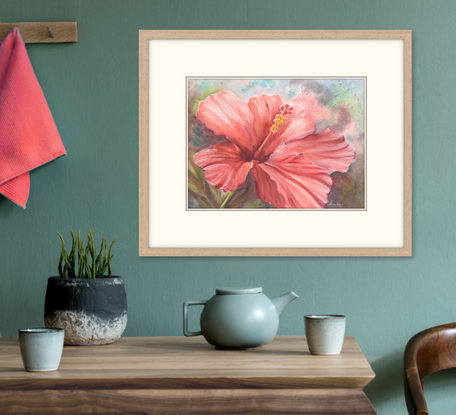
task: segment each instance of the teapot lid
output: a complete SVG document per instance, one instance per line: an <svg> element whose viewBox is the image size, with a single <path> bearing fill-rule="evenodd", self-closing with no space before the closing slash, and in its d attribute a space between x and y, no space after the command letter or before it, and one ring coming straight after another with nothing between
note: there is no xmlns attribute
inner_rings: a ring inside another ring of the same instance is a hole
<svg viewBox="0 0 456 415"><path fill-rule="evenodd" d="M262 287L251 288L235 287L222 287L224 288L220 288L216 289L216 294L219 295L234 295L253 294L261 293L263 292Z"/></svg>

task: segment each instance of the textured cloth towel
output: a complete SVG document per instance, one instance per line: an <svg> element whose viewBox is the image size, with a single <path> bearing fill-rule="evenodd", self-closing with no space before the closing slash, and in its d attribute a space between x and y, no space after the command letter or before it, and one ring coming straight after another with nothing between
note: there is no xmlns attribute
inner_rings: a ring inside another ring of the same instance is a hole
<svg viewBox="0 0 456 415"><path fill-rule="evenodd" d="M19 205L25 208L29 193L30 185L29 171L66 154L65 150L41 88L34 72L23 41L16 27L0 45L0 193Z"/></svg>

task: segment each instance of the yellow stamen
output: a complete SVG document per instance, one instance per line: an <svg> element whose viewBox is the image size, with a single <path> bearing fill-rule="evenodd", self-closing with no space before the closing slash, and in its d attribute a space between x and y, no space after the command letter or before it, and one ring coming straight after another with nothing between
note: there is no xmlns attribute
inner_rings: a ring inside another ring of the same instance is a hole
<svg viewBox="0 0 456 415"><path fill-rule="evenodd" d="M280 114L276 114L273 121L273 125L270 128L270 133L269 133L255 153L254 157L259 157L263 148L268 141L271 135L277 131L278 131L280 126L284 125L286 118L284 115L294 114L293 108L289 105L284 105L280 107L281 112Z"/></svg>
<svg viewBox="0 0 456 415"><path fill-rule="evenodd" d="M278 130L281 125L284 125L286 119L287 118L280 114L276 114L276 115L273 121L274 123L270 128L270 132L274 132Z"/></svg>

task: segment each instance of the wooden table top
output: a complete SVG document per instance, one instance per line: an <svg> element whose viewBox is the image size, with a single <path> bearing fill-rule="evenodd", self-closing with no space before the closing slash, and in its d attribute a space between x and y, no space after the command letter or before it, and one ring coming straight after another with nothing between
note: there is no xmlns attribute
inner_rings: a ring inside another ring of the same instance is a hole
<svg viewBox="0 0 456 415"><path fill-rule="evenodd" d="M375 375L353 336L346 336L342 353L337 356L311 356L304 336L278 336L274 341L260 348L245 350L217 350L200 337L123 337L111 345L86 347L82 346L68 346L64 349L59 371L46 373L27 373L23 367L17 338L0 338L0 388L11 390L34 389L191 389L199 388L212 389L263 388L285 389L296 388L362 388L373 379Z"/></svg>

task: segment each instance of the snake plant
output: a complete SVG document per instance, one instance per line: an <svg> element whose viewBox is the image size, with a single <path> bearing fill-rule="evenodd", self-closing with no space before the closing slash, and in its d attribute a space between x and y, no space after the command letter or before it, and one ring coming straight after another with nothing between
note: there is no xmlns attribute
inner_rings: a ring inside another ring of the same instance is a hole
<svg viewBox="0 0 456 415"><path fill-rule="evenodd" d="M58 271L61 278L111 278L112 274L111 261L114 255L111 255L111 250L117 238L114 239L108 250L106 239L102 238L101 246L98 255L97 254L93 236L95 228L88 231L87 238L87 243L85 247L83 241L78 230L76 237L71 229L72 246L70 252L67 251L63 236L58 232L62 245L62 249L58 265Z"/></svg>

